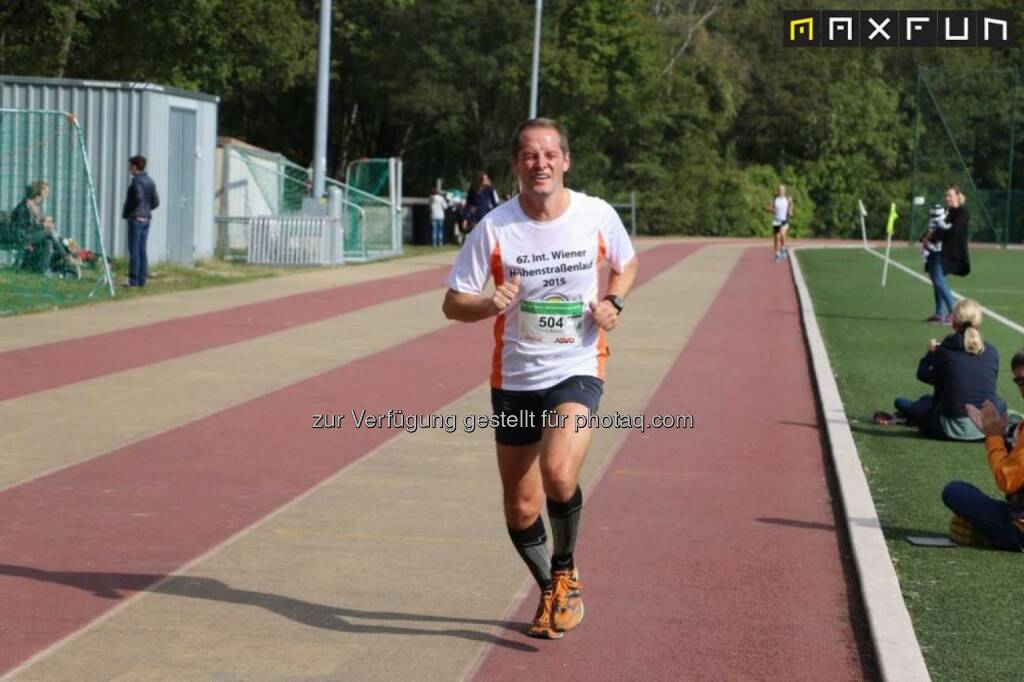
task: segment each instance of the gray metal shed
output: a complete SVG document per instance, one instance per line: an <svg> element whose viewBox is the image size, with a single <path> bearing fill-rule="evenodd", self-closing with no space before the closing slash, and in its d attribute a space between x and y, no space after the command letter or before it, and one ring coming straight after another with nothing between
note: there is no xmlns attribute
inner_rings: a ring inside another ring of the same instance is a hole
<svg viewBox="0 0 1024 682"><path fill-rule="evenodd" d="M162 201L152 220L148 242L149 261L168 260L189 265L196 259L214 255L214 223L215 159L219 97L146 83L115 82L0 76L0 108L59 110L74 113L82 129L95 188L101 228L108 252L121 257L127 254L127 237L121 209L130 178L127 159L139 153L148 159L147 171L156 184Z"/></svg>

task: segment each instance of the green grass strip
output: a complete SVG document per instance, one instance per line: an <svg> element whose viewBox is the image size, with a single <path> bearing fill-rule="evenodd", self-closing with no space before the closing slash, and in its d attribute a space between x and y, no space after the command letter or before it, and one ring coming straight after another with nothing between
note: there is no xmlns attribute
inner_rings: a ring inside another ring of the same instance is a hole
<svg viewBox="0 0 1024 682"><path fill-rule="evenodd" d="M950 328L920 322L934 311L931 287L896 268L890 270L886 289L880 286L883 261L860 250L801 250L798 254L814 303L816 314L906 602L930 672L934 680L1020 679L1021 583L1024 555L967 548L943 549L913 547L903 539L908 535L945 534L951 514L939 497L944 484L954 478L971 482L992 496L1000 496L987 466L983 444L942 442L923 439L912 429L904 426L878 427L871 420L874 410L892 411L896 395L916 398L931 391L915 379L916 366L930 338L942 338ZM1024 296L1014 288L1024 267L1024 251L972 251L974 271L968 279L950 278L951 287L1018 322L1024 321ZM1022 336L994 320L985 320L981 332L1000 352L999 392L1016 411L1024 409L1024 402L1011 380L1009 358L1024 342ZM916 254L908 248L894 249L894 257L914 268Z"/></svg>
<svg viewBox="0 0 1024 682"><path fill-rule="evenodd" d="M111 270L117 295L111 298L105 284L96 289L95 278L89 270L90 279L77 281L45 279L41 275L0 266L0 317L91 304L121 301L173 292L231 284L321 269L317 267L255 265L221 260L198 261L193 268L163 261L150 267L149 278L145 288L123 288L119 285L128 279L128 263L126 259L111 259ZM402 258L446 253L457 249L453 246L435 248L419 245L405 245ZM361 267L366 264L351 263L340 267ZM95 297L88 296L95 289Z"/></svg>

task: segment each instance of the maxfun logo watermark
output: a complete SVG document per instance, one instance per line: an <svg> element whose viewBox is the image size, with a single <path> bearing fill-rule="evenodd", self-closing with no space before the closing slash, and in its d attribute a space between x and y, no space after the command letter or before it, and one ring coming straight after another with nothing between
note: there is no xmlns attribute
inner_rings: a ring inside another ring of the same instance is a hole
<svg viewBox="0 0 1024 682"><path fill-rule="evenodd" d="M808 47L984 47L1007 48L1016 46L1016 35L1012 12L1007 10L813 10L811 11L783 11L783 44L787 46Z"/></svg>

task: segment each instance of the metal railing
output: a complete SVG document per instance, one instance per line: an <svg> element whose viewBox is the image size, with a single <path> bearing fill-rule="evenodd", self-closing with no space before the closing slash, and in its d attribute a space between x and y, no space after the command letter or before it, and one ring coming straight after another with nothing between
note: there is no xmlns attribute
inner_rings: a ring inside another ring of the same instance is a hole
<svg viewBox="0 0 1024 682"><path fill-rule="evenodd" d="M344 262L343 230L336 219L329 217L298 217L260 216L249 219L248 252L247 259L249 263L277 265L337 265Z"/></svg>

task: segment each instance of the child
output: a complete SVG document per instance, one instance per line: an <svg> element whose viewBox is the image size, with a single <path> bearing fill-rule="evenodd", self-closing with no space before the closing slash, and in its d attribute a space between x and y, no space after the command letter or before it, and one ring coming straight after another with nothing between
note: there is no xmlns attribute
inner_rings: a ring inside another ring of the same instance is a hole
<svg viewBox="0 0 1024 682"><path fill-rule="evenodd" d="M947 220L947 216L946 209L940 204L935 204L930 211L929 228L926 234L921 239L922 250L920 254L926 271L929 255L932 253L940 253L942 248L942 243L941 239L936 239L939 230L949 230L952 226Z"/></svg>

